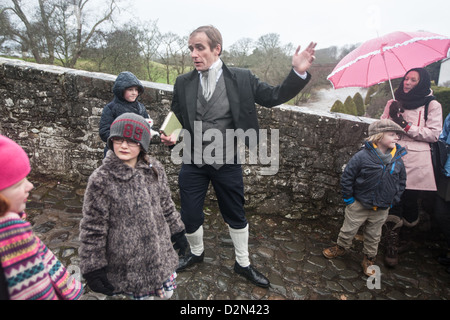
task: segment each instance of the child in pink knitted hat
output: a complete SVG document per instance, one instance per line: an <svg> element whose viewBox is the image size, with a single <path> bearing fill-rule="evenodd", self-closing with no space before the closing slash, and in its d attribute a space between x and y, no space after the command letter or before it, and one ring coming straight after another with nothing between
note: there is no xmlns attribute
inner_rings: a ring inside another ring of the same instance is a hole
<svg viewBox="0 0 450 320"><path fill-rule="evenodd" d="M81 297L83 290L82 284L70 275L61 263L33 232L31 224L23 219L26 202L33 185L26 178L30 171L30 166L28 156L20 146L9 138L0 135L0 300L75 300Z"/></svg>

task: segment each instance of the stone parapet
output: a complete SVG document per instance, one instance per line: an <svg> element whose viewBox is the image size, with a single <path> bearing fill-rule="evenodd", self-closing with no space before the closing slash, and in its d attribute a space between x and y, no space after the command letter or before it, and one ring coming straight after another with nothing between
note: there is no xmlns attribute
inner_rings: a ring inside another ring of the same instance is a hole
<svg viewBox="0 0 450 320"><path fill-rule="evenodd" d="M30 156L33 175L49 176L74 183L85 183L92 171L102 163L104 145L98 134L98 126L103 107L113 98L112 89L116 75L111 75L37 64L0 57L0 133L11 138L20 144ZM260 125L269 135L278 134L279 165L275 174L262 175L261 170L267 168L267 164L250 164L245 161L243 167L247 211L263 214L279 214L291 218L314 219L321 216L342 215L342 205L339 182L342 169L350 158L360 147L367 133L367 127L374 119L324 112L316 112L308 108L282 105L274 108L257 107ZM141 99L158 129L169 110L174 86L143 81L145 92ZM172 162L170 151L154 137L150 150L166 167L174 200L178 199L178 174L180 165ZM215 204L214 192L210 192L207 197L211 206ZM268 143L267 154L275 149Z"/></svg>

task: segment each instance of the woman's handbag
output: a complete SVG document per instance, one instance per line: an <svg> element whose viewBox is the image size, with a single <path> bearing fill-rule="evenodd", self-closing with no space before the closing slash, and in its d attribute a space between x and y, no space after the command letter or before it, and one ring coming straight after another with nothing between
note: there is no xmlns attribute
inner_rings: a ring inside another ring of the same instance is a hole
<svg viewBox="0 0 450 320"><path fill-rule="evenodd" d="M445 167L444 169L447 159L449 150L449 146L447 145L445 141L439 140L431 144L430 142L430 144L432 160L433 167L436 180L437 181L439 180L441 176L445 176Z"/></svg>
<svg viewBox="0 0 450 320"><path fill-rule="evenodd" d="M449 147L446 142L438 139L439 140L433 143L430 143L432 162L436 183L438 184L439 180L441 180L446 177L445 174L445 165L448 157ZM425 106L424 118L426 122L428 117L428 112L429 102Z"/></svg>

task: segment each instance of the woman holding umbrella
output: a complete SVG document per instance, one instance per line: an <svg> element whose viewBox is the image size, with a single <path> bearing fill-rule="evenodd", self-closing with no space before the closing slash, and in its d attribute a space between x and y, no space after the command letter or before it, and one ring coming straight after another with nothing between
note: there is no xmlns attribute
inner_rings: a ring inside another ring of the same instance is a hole
<svg viewBox="0 0 450 320"><path fill-rule="evenodd" d="M390 209L389 215L384 226L386 244L385 261L388 266L394 266L398 264L398 247L400 230L402 226L413 227L419 222L419 199L426 200L434 195L430 193L437 190L433 170L430 148L430 143L436 142L442 129L442 107L432 94L430 76L424 68L415 68L408 71L404 76L398 88L395 92L395 100L389 100L380 119L390 118L404 129L404 133L398 143L407 149L408 154L403 158L407 174L406 189L402 196L400 203Z"/></svg>

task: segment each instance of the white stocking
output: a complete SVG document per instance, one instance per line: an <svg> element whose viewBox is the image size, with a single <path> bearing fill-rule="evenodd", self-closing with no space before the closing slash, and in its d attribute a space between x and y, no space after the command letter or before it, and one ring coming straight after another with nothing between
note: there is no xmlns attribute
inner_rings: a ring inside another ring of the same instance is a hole
<svg viewBox="0 0 450 320"><path fill-rule="evenodd" d="M248 242L249 236L248 223L245 228L241 229L234 229L230 227L229 228L230 235L234 245L235 250L236 260L241 267L248 267L250 264L248 248Z"/></svg>
<svg viewBox="0 0 450 320"><path fill-rule="evenodd" d="M204 249L203 236L203 228L201 225L195 232L190 234L186 233L186 237L189 243L191 251L191 253L197 256L199 256L203 253Z"/></svg>

